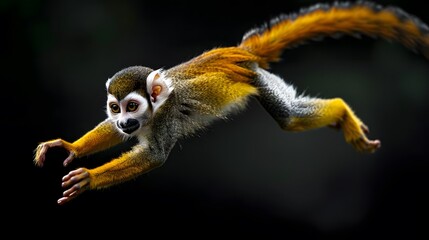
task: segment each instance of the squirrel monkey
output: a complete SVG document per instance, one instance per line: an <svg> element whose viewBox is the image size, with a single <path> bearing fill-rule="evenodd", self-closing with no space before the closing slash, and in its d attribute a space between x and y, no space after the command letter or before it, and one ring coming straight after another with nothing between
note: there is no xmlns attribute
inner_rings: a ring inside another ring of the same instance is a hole
<svg viewBox="0 0 429 240"><path fill-rule="evenodd" d="M48 149L60 146L69 152L64 162L65 167L74 159L107 149L131 138L138 138L138 143L129 150L113 160L93 169L81 168L71 171L62 178L63 195L58 201L59 205L66 203L88 190L102 189L125 182L160 166L164 163L178 139L188 136L208 126L214 121L244 109L249 98L255 97L284 131L302 131L330 126L342 129L345 140L359 152L374 153L380 146L380 141L367 138L368 128L345 101L340 98L324 99L310 97L297 94L294 86L288 84L280 77L268 71L270 63L278 62L284 50L321 37L335 37L340 34L353 36L358 35L372 36L395 41L429 59L429 27L419 20L396 7L383 7L370 2L345 3L317 4L302 10L298 14L282 15L259 28L252 29L244 35L241 42L236 46L211 49L194 58L168 69L159 69L155 70L141 66L133 66L121 70L108 79L105 86L107 91L107 118L74 142L57 139L40 143L35 150L34 164L43 167Z"/></svg>

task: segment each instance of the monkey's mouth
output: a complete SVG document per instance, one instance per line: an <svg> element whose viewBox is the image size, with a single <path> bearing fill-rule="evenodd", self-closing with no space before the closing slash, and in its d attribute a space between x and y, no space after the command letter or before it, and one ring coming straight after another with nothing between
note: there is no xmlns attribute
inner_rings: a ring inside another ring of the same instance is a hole
<svg viewBox="0 0 429 240"><path fill-rule="evenodd" d="M118 128L122 130L121 131L127 134L130 134L137 130L140 126L139 122L137 120L133 119L129 119L124 123L118 122L116 123Z"/></svg>
<svg viewBox="0 0 429 240"><path fill-rule="evenodd" d="M132 133L139 128L139 125L134 125L129 127L123 128L120 129L125 133L130 134Z"/></svg>

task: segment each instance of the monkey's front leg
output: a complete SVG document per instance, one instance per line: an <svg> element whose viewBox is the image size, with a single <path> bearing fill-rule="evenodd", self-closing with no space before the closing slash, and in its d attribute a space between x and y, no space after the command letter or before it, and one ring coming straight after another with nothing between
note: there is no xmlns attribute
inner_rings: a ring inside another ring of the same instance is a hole
<svg viewBox="0 0 429 240"><path fill-rule="evenodd" d="M63 196L57 201L61 205L68 202L81 194L87 190L106 188L132 179L161 165L166 160L161 156L156 156L150 153L150 151L141 145L133 146L133 149L123 154L119 157L99 167L92 169L80 168L70 172L62 178L62 187L69 188L63 192Z"/></svg>
<svg viewBox="0 0 429 240"><path fill-rule="evenodd" d="M123 140L112 122L107 119L99 124L92 130L87 133L75 142L71 143L61 139L55 139L50 141L44 142L39 144L35 150L34 163L38 166L43 166L46 158L46 154L49 149L53 147L62 147L66 149L69 153L68 157L64 160L63 165L65 166L69 164L75 157L80 157L100 151L115 145L119 143Z"/></svg>

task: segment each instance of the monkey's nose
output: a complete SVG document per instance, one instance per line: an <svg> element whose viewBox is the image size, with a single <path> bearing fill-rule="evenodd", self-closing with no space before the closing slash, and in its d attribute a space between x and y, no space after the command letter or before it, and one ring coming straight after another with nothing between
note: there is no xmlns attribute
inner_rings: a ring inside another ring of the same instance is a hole
<svg viewBox="0 0 429 240"><path fill-rule="evenodd" d="M124 132L128 134L129 134L138 129L139 125L139 124L138 120L134 119L127 119L127 120L123 122L121 121L117 123L118 127Z"/></svg>

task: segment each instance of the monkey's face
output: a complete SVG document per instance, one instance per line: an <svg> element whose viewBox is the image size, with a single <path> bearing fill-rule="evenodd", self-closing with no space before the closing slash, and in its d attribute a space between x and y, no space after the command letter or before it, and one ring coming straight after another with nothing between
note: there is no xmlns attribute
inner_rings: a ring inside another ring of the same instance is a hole
<svg viewBox="0 0 429 240"><path fill-rule="evenodd" d="M119 131L128 136L134 136L139 132L138 130L147 125L151 118L156 114L158 109L163 105L168 98L173 88L171 81L163 75L161 70L153 70L147 67L136 66L122 69L106 82L106 86L108 95L107 100L107 113L109 117L115 124Z"/></svg>
<svg viewBox="0 0 429 240"><path fill-rule="evenodd" d="M149 105L149 96L146 89L146 80L149 74L154 70L144 67L137 66L124 69L118 72L106 82L107 98L106 111L109 119L113 121L120 132L128 136L132 136L136 134L141 127L146 125L151 115L151 111Z"/></svg>
<svg viewBox="0 0 429 240"><path fill-rule="evenodd" d="M131 92L122 99L118 100L114 95L110 94L108 95L107 104L107 109L108 115L111 120L115 122L117 128L122 132L127 135L131 136L138 132L141 127L146 125L151 115L149 108L148 100L140 94L136 92Z"/></svg>

